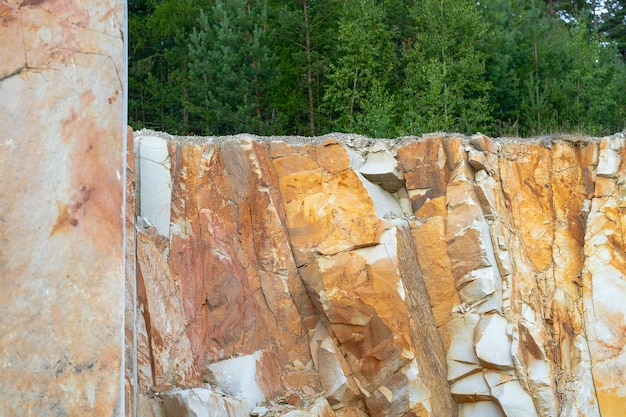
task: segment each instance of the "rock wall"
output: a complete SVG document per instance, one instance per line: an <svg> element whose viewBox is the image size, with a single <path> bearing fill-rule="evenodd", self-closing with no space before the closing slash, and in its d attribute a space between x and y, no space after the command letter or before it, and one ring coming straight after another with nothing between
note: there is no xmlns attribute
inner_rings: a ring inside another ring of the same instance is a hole
<svg viewBox="0 0 626 417"><path fill-rule="evenodd" d="M118 416L124 413L123 375L124 331L124 232L123 213L124 191L125 90L124 81L124 2L99 0L38 0L26 1L4 0L0 2L0 214L0 413L3 417L24 416Z"/></svg>
<svg viewBox="0 0 626 417"><path fill-rule="evenodd" d="M320 138L263 138L246 135L218 138L173 137L150 131L135 132L136 177L137 353L139 415L197 415L199 409L214 407L230 417L251 411L253 415L334 416L444 416L475 417L621 416L626 383L626 256L623 248L626 223L626 149L624 135L596 139L565 137L524 140L439 135L393 140L376 140L350 135L330 135Z"/></svg>

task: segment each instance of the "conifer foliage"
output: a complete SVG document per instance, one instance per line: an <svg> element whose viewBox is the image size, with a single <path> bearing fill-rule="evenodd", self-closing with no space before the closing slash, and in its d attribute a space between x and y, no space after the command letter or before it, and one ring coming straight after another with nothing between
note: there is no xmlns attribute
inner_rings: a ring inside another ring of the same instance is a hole
<svg viewBox="0 0 626 417"><path fill-rule="evenodd" d="M192 119L196 120L199 127L216 134L226 134L234 132L257 132L263 134L270 132L273 110L271 96L272 90L276 87L279 75L276 70L276 59L271 47L273 33L267 22L267 3L263 1L254 2L246 0L217 0L209 12L200 11L197 28L193 28L189 38L189 60L190 94L189 106Z"/></svg>
<svg viewBox="0 0 626 417"><path fill-rule="evenodd" d="M220 135L237 133L317 135L340 130L380 137L391 137L437 131L527 136L554 132L602 135L626 128L626 3L620 0L492 0L488 1L450 0L129 0L129 121L135 128L150 127L178 134Z"/></svg>
<svg viewBox="0 0 626 417"><path fill-rule="evenodd" d="M415 2L410 11L415 23L415 35L405 49L404 58L406 62L404 89L404 109L402 121L408 133L416 134L432 131L458 131L467 132L480 130L489 123L490 113L488 98L490 87L485 71L485 57L479 46L487 34L487 26L482 20L476 3L463 0L426 0Z"/></svg>

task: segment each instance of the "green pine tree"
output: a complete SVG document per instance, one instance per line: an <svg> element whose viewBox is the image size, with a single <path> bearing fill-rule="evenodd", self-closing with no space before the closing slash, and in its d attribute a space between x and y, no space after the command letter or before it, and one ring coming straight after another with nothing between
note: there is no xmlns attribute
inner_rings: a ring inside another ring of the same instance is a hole
<svg viewBox="0 0 626 417"><path fill-rule="evenodd" d="M189 112L185 104L189 91L187 72L187 63L189 55L187 44L189 35L202 7L206 7L208 0L135 0L129 2L129 67L128 72L129 94L129 123L135 128L148 127L180 134L189 133Z"/></svg>
<svg viewBox="0 0 626 417"><path fill-rule="evenodd" d="M415 20L416 30L415 38L405 47L404 56L406 63L405 77L403 91L404 124L403 128L406 133L415 134L431 131L457 131L470 133L480 130L489 123L490 117L488 94L490 87L485 78L485 57L478 47L488 28L481 19L476 3L460 0L425 0L413 2L412 13Z"/></svg>
<svg viewBox="0 0 626 417"><path fill-rule="evenodd" d="M240 0L217 0L210 13L202 12L198 20L198 29L193 31L190 37L189 50L190 54L189 69L190 96L189 101L190 116L205 134L230 134L244 132L263 134L271 133L271 125L275 115L275 108L272 101L272 93L278 82L278 72L275 63L275 56L270 47L273 33L268 23L268 7L266 1Z"/></svg>
<svg viewBox="0 0 626 417"><path fill-rule="evenodd" d="M514 134L525 136L558 132L577 132L591 134L598 134L623 125L620 116L623 100L614 92L619 91L624 67L617 62L614 50L610 44L602 43L594 31L586 24L592 19L575 17L568 10L577 10L582 15L582 2L555 2L551 5L540 1L514 2L507 0L495 0L484 6L482 11L486 21L490 22L492 36L488 38L485 49L488 53L487 73L494 88L493 100L495 121L492 131L495 135ZM578 9L569 6L575 3L580 3Z"/></svg>
<svg viewBox="0 0 626 417"><path fill-rule="evenodd" d="M607 40L615 45L623 61L626 62L626 0L608 0L604 2L605 12L601 17L601 22L599 25L599 30L605 35Z"/></svg>
<svg viewBox="0 0 626 417"><path fill-rule="evenodd" d="M323 81L326 75L327 65L335 51L332 39L337 30L337 24L341 3L337 0L292 0L287 2L280 0L271 0L273 14L269 18L275 22L276 34L274 45L281 77L279 85L275 92L277 110L281 116L281 124L279 130L289 134L308 135L316 135L327 130L328 123L319 110L323 95Z"/></svg>
<svg viewBox="0 0 626 417"><path fill-rule="evenodd" d="M330 64L328 77L324 97L324 108L329 118L334 121L333 128L343 131L348 131L389 138L395 134L396 118L395 98L389 89L393 78L393 45L392 40L393 32L385 25L383 9L372 0L348 0L344 6L344 11L339 22L337 42L338 58Z"/></svg>

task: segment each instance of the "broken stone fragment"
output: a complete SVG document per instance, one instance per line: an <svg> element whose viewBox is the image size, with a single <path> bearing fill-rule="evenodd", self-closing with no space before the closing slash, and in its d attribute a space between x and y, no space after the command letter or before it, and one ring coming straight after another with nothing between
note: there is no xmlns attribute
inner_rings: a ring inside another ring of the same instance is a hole
<svg viewBox="0 0 626 417"><path fill-rule="evenodd" d="M501 408L496 402L492 401L478 401L476 402L459 404L459 417L506 417Z"/></svg>
<svg viewBox="0 0 626 417"><path fill-rule="evenodd" d="M246 355L210 364L208 368L212 372L213 380L220 389L229 394L240 399L250 408L254 407L279 393L283 389L280 381L281 369L275 353L263 351L258 351L250 355Z"/></svg>
<svg viewBox="0 0 626 417"><path fill-rule="evenodd" d="M308 385L305 385L301 387L303 393L308 396L312 396L315 395L315 391L312 387Z"/></svg>
<svg viewBox="0 0 626 417"><path fill-rule="evenodd" d="M330 403L335 409L353 405L358 398L359 390L342 355L338 351L332 339L329 334L328 329L324 323L319 322L311 338L311 351L320 380L322 387L326 392L326 397Z"/></svg>
<svg viewBox="0 0 626 417"><path fill-rule="evenodd" d="M450 338L450 346L447 353L447 365L448 367L447 378L449 382L453 383L467 375L475 372L480 369L479 361L475 351L473 343L474 337L474 329L480 318L480 315L475 313L468 313L450 321L446 327L447 332Z"/></svg>
<svg viewBox="0 0 626 417"><path fill-rule="evenodd" d="M293 410L286 413L281 416L283 417L335 417L336 414L331 407L328 402L324 397L320 397L310 406L304 409Z"/></svg>
<svg viewBox="0 0 626 417"><path fill-rule="evenodd" d="M380 186L387 191L393 193L397 191L404 186L405 182L404 178L400 170L398 161L391 155L384 145L383 146L380 142L374 145L367 156L365 163L360 169L360 173L368 180Z"/></svg>
<svg viewBox="0 0 626 417"><path fill-rule="evenodd" d="M163 403L165 411L167 417L203 417L207 416L216 417L248 417L250 414L248 405L242 400L234 398L224 397L206 388L195 388L187 390L176 390L163 394Z"/></svg>
<svg viewBox="0 0 626 417"><path fill-rule="evenodd" d="M492 314L486 314L482 316L474 330L474 344L477 356L484 367L492 369L506 370L513 368L513 361L511 353L511 341L507 333L508 321L498 313Z"/></svg>
<svg viewBox="0 0 626 417"><path fill-rule="evenodd" d="M489 267L473 270L464 276L461 280L457 281L457 286L460 298L462 302L470 305L475 304L484 300L490 295L494 293L496 289L495 284L495 274L494 267L490 266Z"/></svg>
<svg viewBox="0 0 626 417"><path fill-rule="evenodd" d="M494 253L498 267L500 271L503 276L510 275L513 271L512 263L511 258L511 254L509 253L508 246L504 237L505 233L506 233L502 223L498 222L495 226L495 230L497 238L497 243L494 247Z"/></svg>
<svg viewBox="0 0 626 417"><path fill-rule="evenodd" d="M298 407L302 403L302 399L299 395L295 394L290 396L287 399L287 404L292 405L290 406Z"/></svg>
<svg viewBox="0 0 626 417"><path fill-rule="evenodd" d="M171 202L172 198L171 175L171 166L167 140L157 135L140 135L136 140L135 146L138 169L138 179L140 211L140 215L148 219L151 223L155 224L160 234L164 236L169 236Z"/></svg>
<svg viewBox="0 0 626 417"><path fill-rule="evenodd" d="M346 148L342 143L332 139L329 139L316 148L316 158L319 165L333 175L337 174L351 167L351 161L350 156Z"/></svg>
<svg viewBox="0 0 626 417"><path fill-rule="evenodd" d="M262 417L266 415L270 410L267 407L263 406L256 406L258 407L254 407L250 412L250 416L257 417Z"/></svg>
<svg viewBox="0 0 626 417"><path fill-rule="evenodd" d="M493 172L490 166L484 153L479 151L477 151L470 149L468 152L468 162L475 171L479 171L484 170L489 173Z"/></svg>
<svg viewBox="0 0 626 417"><path fill-rule="evenodd" d="M598 176L613 178L615 178L620 166L621 160L618 154L613 150L609 148L604 149L600 150L599 157L597 172Z"/></svg>
<svg viewBox="0 0 626 417"><path fill-rule="evenodd" d="M493 177L488 175L486 171L483 169L476 172L475 176L474 189L483 209L486 218L492 220L494 219L497 212L495 191L498 185L496 181Z"/></svg>
<svg viewBox="0 0 626 417"><path fill-rule="evenodd" d="M524 313L524 319L516 325L511 327L512 338L511 349L512 357L523 387L532 394L535 406L539 415L557 415L558 403L556 385L548 361L547 355L543 346L547 345L545 334L542 328L538 323L538 316L529 305L522 306Z"/></svg>
<svg viewBox="0 0 626 417"><path fill-rule="evenodd" d="M482 372L478 371L464 377L455 382L451 386L451 393L457 403L474 402L483 400L489 400L493 398L489 387Z"/></svg>
<svg viewBox="0 0 626 417"><path fill-rule="evenodd" d="M491 389L491 391L507 417L538 417L532 397L524 390L519 381L507 374L504 374L494 371L485 370L485 378Z"/></svg>
<svg viewBox="0 0 626 417"><path fill-rule="evenodd" d="M471 137L470 142L473 147L479 151L486 152L494 154L497 153L497 144L491 139L484 135L480 134L477 134Z"/></svg>

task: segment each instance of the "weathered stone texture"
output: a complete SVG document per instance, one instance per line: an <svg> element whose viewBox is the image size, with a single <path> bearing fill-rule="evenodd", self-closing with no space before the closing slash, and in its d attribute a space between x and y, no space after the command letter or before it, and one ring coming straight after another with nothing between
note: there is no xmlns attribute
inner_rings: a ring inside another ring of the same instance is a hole
<svg viewBox="0 0 626 417"><path fill-rule="evenodd" d="M136 249L137 245L135 232L136 206L135 190L136 172L133 144L133 135L132 128L127 128L125 203L125 275L124 298L124 362L125 366L124 383L124 415L128 417L135 415L137 396L137 354L138 350L137 317L136 261L137 257Z"/></svg>
<svg viewBox="0 0 626 417"><path fill-rule="evenodd" d="M585 257L582 278L582 287L585 325L590 352L592 373L601 416L617 416L623 414L623 404L626 393L625 377L623 371L626 367L626 353L624 349L626 342L625 324L626 318L626 251L624 235L626 228L626 162L626 144L623 136L602 139L599 148L599 158L595 192L592 199L586 228L584 253Z"/></svg>
<svg viewBox="0 0 626 417"><path fill-rule="evenodd" d="M271 373L276 391L261 390L266 401L281 397L295 408L286 415L387 416L595 416L618 415L626 393L624 376L625 279L624 228L625 143L622 134L594 141L563 137L540 141L496 140L479 135L470 138L435 134L424 138L378 141L343 134L311 139L262 138L246 135L228 138L180 138L146 131L136 133L137 147L142 224L137 243L140 302L147 329L136 334L151 341L138 357L138 369L151 370L139 376L140 393L147 393L165 382L181 387L224 386L213 370L235 367L261 352L275 359L275 366L256 367L257 374ZM142 143L165 151L156 175L142 176L142 154ZM168 223L151 227L163 206L171 206ZM165 191L157 200L141 194L151 189ZM324 401L298 406L308 394ZM174 394L180 406L192 394ZM276 404L271 413L287 413ZM171 379L174 364L179 379Z"/></svg>
<svg viewBox="0 0 626 417"><path fill-rule="evenodd" d="M25 2L0 1L0 125L3 129L0 145L0 336L0 413L4 416L48 416L121 415L124 411L124 218L123 214L125 173L123 140L125 136L123 68L124 54L122 2L49 0Z"/></svg>

